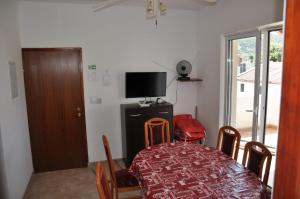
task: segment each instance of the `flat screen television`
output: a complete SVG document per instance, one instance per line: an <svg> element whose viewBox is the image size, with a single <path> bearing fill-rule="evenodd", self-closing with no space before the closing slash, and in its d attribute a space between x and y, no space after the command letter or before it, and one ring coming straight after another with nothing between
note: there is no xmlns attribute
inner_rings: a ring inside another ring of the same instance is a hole
<svg viewBox="0 0 300 199"><path fill-rule="evenodd" d="M132 98L151 97L159 97L166 96L166 83L167 73L165 72L127 72L126 75L125 79L126 83L126 98Z"/></svg>

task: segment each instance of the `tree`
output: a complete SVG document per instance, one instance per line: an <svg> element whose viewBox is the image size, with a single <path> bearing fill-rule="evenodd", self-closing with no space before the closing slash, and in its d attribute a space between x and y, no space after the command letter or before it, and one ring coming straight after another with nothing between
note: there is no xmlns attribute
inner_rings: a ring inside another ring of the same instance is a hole
<svg viewBox="0 0 300 199"><path fill-rule="evenodd" d="M279 43L271 43L270 48L270 61L277 62L281 62L282 60L282 45Z"/></svg>

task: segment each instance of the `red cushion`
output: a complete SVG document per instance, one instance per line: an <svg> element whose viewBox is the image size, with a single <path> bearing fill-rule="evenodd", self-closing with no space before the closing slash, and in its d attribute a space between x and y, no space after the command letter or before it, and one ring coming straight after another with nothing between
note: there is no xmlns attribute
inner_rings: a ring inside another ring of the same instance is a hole
<svg viewBox="0 0 300 199"><path fill-rule="evenodd" d="M189 133L203 133L207 130L205 128L198 120L194 119L186 119L182 120L178 120L176 125L178 129L179 128L182 131L186 133L188 132Z"/></svg>
<svg viewBox="0 0 300 199"><path fill-rule="evenodd" d="M123 170L116 171L117 185L119 188L126 187L137 186L139 185L137 180L134 176L129 173L127 169L121 169Z"/></svg>
<svg viewBox="0 0 300 199"><path fill-rule="evenodd" d="M179 128L177 126L177 122L180 120L192 119L192 115L190 114L179 114L181 115L176 115L173 117L174 127L177 128Z"/></svg>
<svg viewBox="0 0 300 199"><path fill-rule="evenodd" d="M205 136L207 135L203 132L194 132L190 133L188 132L183 133L188 137L193 138L200 138L198 139L203 138L207 137Z"/></svg>
<svg viewBox="0 0 300 199"><path fill-rule="evenodd" d="M191 133L177 132L174 137L176 140L183 141L188 141L188 142L192 141L196 141L206 137L206 134L204 133Z"/></svg>

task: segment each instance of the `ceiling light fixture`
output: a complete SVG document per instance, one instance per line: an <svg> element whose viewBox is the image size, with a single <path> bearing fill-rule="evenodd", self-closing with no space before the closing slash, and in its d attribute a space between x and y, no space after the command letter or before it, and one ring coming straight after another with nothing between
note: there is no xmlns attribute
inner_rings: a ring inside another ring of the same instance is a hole
<svg viewBox="0 0 300 199"><path fill-rule="evenodd" d="M151 19L155 18L156 19L155 22L156 28L158 24L158 18L159 14L161 15L165 15L166 13L167 7L163 0L146 0L146 17L147 19Z"/></svg>
<svg viewBox="0 0 300 199"><path fill-rule="evenodd" d="M160 15L165 15L166 13L167 8L165 2L164 4L163 0L146 0L146 13L147 19L151 19L156 17L158 16L158 12L160 12Z"/></svg>

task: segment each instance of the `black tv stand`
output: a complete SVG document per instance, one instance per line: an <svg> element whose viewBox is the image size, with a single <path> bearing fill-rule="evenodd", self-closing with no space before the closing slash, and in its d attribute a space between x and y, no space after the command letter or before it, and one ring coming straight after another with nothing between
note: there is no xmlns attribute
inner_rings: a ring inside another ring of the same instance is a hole
<svg viewBox="0 0 300 199"><path fill-rule="evenodd" d="M144 127L144 123L151 118L158 117L163 118L168 120L170 125L170 132L171 142L173 139L173 105L167 102L163 104L159 103L159 104L154 103L150 106L144 107L140 107L139 103L131 104L121 104L121 114L122 136L122 147L123 157L125 160L126 166L130 166L131 163L136 154L144 148L145 148Z"/></svg>
<svg viewBox="0 0 300 199"><path fill-rule="evenodd" d="M139 104L151 104L155 103L155 102L151 100L152 101L139 101Z"/></svg>
<svg viewBox="0 0 300 199"><path fill-rule="evenodd" d="M153 102L150 97L150 100L147 100L146 96L144 101L139 101L139 103L141 107L146 106L154 106L156 105L168 103L169 102L164 101L161 97L156 97L158 98L154 101Z"/></svg>
<svg viewBox="0 0 300 199"><path fill-rule="evenodd" d="M148 100L147 100L147 97L144 97L144 100L143 101L139 101L139 104L153 104L155 102L151 100L151 97L148 98ZM150 100L149 100L150 99Z"/></svg>

